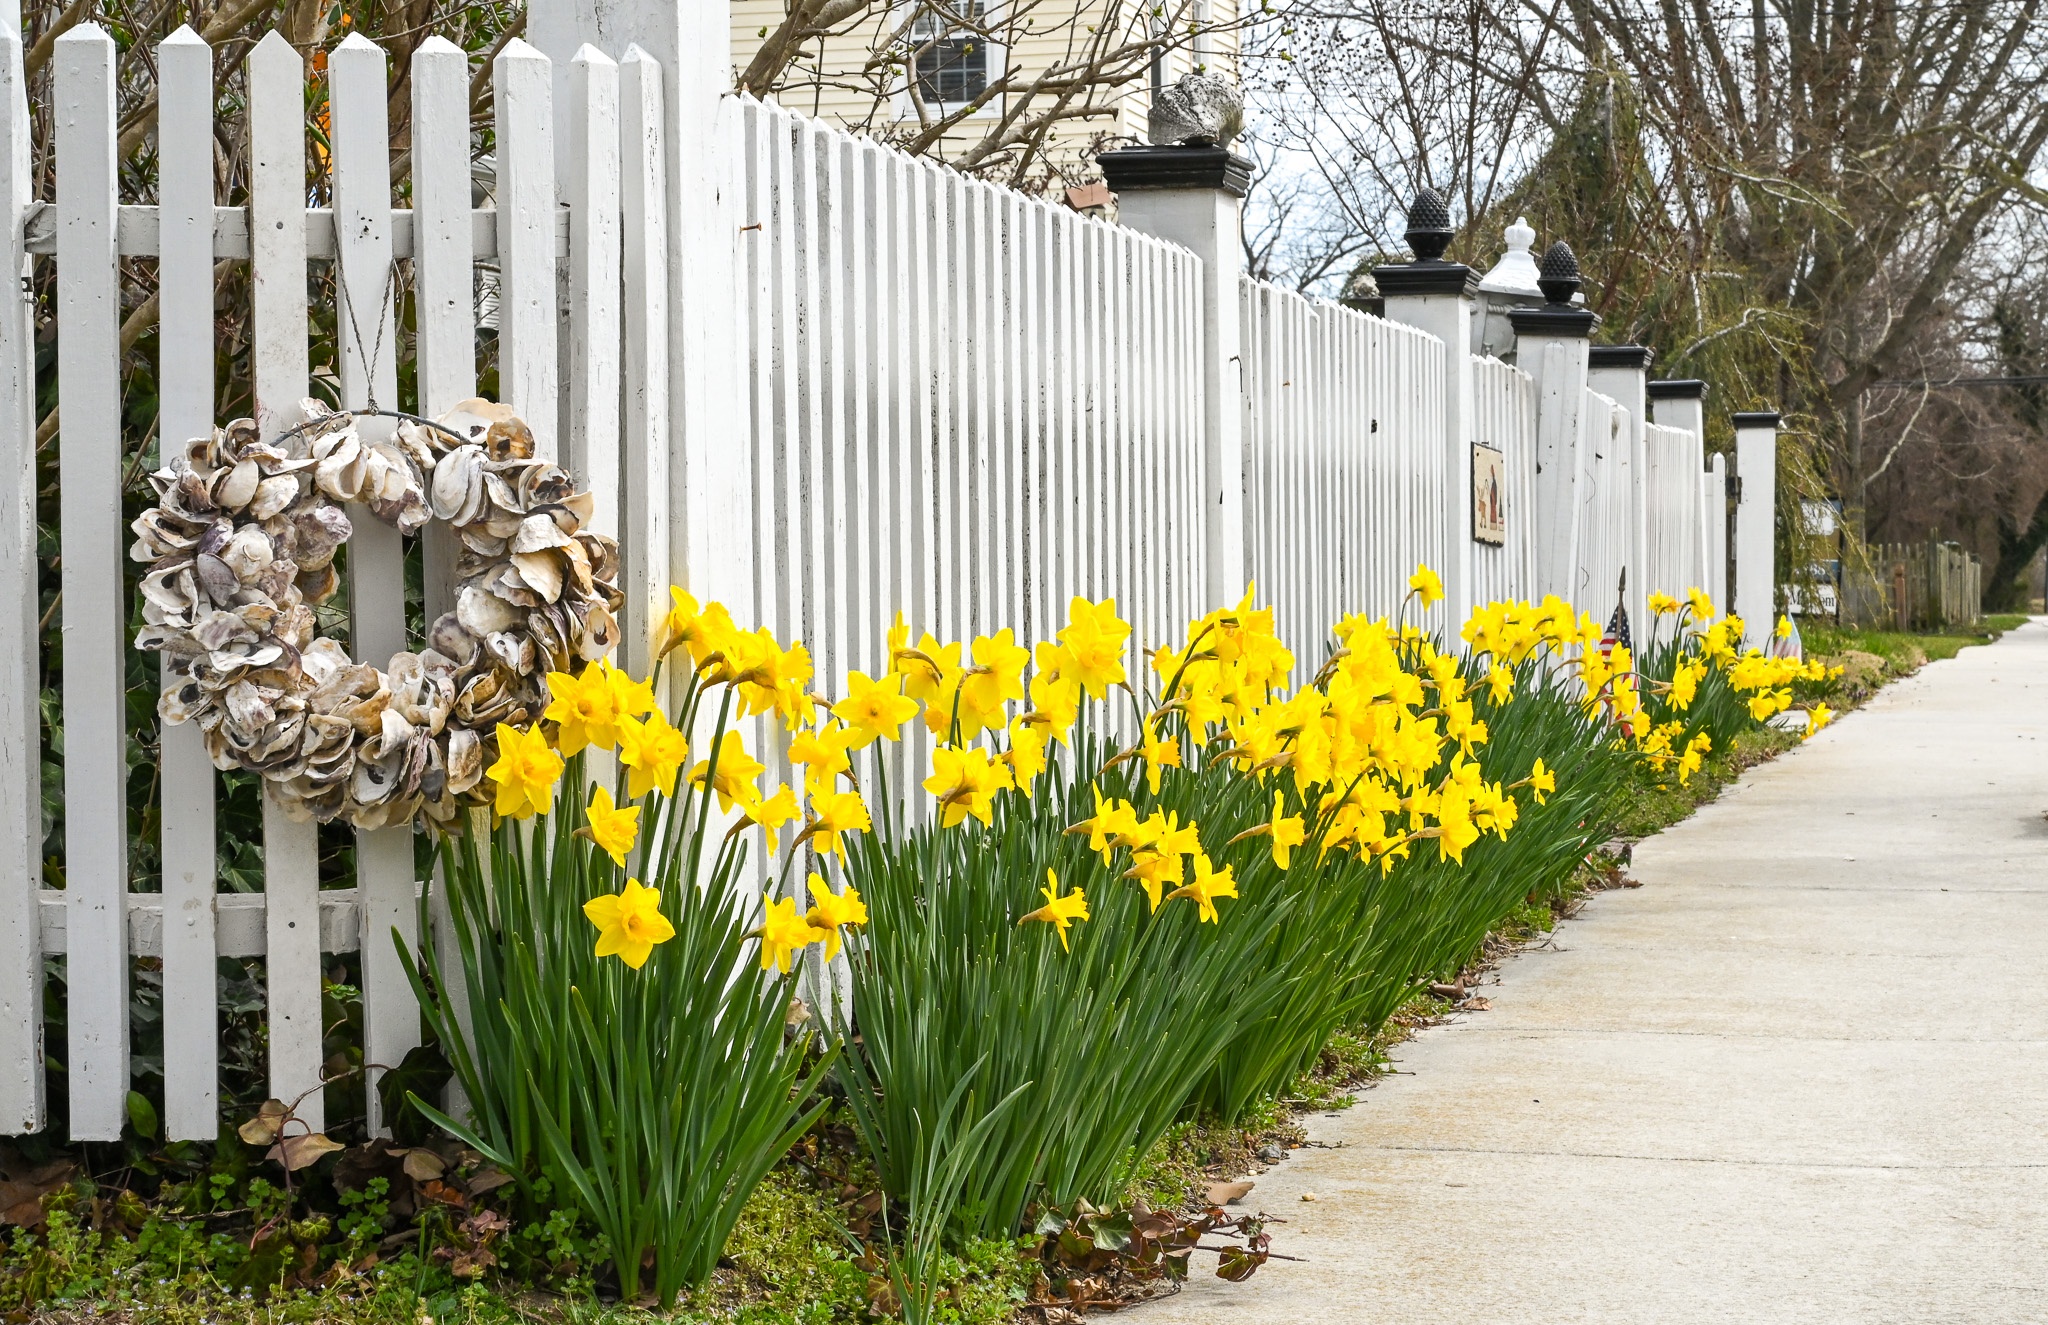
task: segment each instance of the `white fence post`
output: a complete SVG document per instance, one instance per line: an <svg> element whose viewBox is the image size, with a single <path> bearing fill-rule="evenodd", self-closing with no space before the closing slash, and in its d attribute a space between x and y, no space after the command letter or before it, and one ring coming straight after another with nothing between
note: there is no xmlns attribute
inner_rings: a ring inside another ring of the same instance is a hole
<svg viewBox="0 0 2048 1325"><path fill-rule="evenodd" d="M536 0L529 9L528 32L536 47L562 64L585 42L612 53L636 44L664 72L662 142L666 155L667 290L670 466L670 576L703 598L721 599L739 610L752 607L756 572L752 456L742 443L747 423L741 308L738 297L739 224L735 208L738 119L732 88L730 0L617 0Z"/></svg>
<svg viewBox="0 0 2048 1325"><path fill-rule="evenodd" d="M1443 358L1443 429L1434 455L1424 454L1422 464L1446 478L1441 502L1446 531L1444 564L1433 567L1440 575L1446 594L1445 621L1453 634L1474 609L1473 468L1475 385L1471 348L1474 301L1481 274L1466 265L1444 261L1441 256L1453 236L1447 204L1435 190L1424 188L1409 205L1405 238L1416 261L1374 268L1373 277L1384 300L1386 318L1426 331L1440 341Z"/></svg>
<svg viewBox="0 0 2048 1325"><path fill-rule="evenodd" d="M1649 592L1669 589L1650 584L1650 470L1645 440L1645 427L1648 422L1647 372L1653 353L1649 347L1637 345L1589 346L1589 388L1613 399L1629 412L1617 474L1629 490L1626 530L1620 531L1620 545L1628 579L1626 602L1634 632L1646 638L1646 602Z"/></svg>
<svg viewBox="0 0 2048 1325"><path fill-rule="evenodd" d="M1735 429L1738 496L1735 514L1734 599L1736 612L1745 623L1747 640L1759 646L1766 644L1775 625L1775 489L1776 443L1780 414L1771 411L1736 412L1730 417Z"/></svg>
<svg viewBox="0 0 2048 1325"><path fill-rule="evenodd" d="M1221 147L1138 147L1103 153L1099 160L1110 187L1117 195L1121 224L1189 248L1201 262L1204 467L1202 501L1208 567L1202 581L1208 608L1234 602L1243 594L1246 583L1243 427L1244 395L1241 354L1242 203L1250 185L1250 163Z"/></svg>
<svg viewBox="0 0 2048 1325"><path fill-rule="evenodd" d="M1516 365L1533 378L1539 395L1535 476L1535 581L1531 598L1555 593L1580 607L1576 568L1581 502L1579 493L1581 425L1589 371L1589 338L1598 325L1597 316L1568 302L1580 283L1577 262L1568 245L1560 241L1544 254L1538 270L1548 303L1536 308L1512 308L1508 315L1516 335Z"/></svg>
<svg viewBox="0 0 2048 1325"><path fill-rule="evenodd" d="M0 30L0 206L7 228L0 240L0 278L7 280L11 294L0 302L0 492L7 494L0 510L0 656L7 668L0 682L0 853L0 1060L18 1067L0 1074L0 1133L22 1134L41 1130L46 1120L43 1030L43 961L39 916L42 854L39 702L34 347L29 305L19 285L29 270L23 226L33 190L29 172L29 128L18 26Z"/></svg>

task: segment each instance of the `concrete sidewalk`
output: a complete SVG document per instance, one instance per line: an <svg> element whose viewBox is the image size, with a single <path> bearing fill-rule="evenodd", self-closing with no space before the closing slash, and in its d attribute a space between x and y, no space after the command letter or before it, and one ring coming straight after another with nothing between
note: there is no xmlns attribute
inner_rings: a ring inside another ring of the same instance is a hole
<svg viewBox="0 0 2048 1325"><path fill-rule="evenodd" d="M1632 872L1645 886L1599 895L1545 947L1509 960L1485 1010L1427 1032L1395 1053L1400 1071L1344 1113L1310 1120L1311 1145L1261 1178L1245 1204L1277 1217L1274 1250L1306 1260L1271 1263L1243 1286L1216 1281L1203 1264L1182 1295L1135 1312L1135 1325L1360 1322L2048 1322L2048 738L2048 623L2039 622L1927 668L1792 753L1754 771L1694 817L1638 847Z"/></svg>

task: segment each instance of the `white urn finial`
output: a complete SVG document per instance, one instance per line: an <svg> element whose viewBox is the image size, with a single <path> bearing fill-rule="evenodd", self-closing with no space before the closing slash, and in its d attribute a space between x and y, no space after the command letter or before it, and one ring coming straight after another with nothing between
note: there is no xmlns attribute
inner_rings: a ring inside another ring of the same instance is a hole
<svg viewBox="0 0 2048 1325"><path fill-rule="evenodd" d="M1520 216L1503 232L1506 248L1498 262L1483 277L1479 287L1481 291L1541 300L1543 296L1538 284L1539 273L1532 251L1537 233L1529 225L1525 216Z"/></svg>

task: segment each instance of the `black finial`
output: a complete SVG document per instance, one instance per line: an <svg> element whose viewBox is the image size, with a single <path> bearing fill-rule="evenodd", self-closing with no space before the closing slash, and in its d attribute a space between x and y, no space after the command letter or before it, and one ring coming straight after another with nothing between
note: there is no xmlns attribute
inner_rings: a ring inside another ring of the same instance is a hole
<svg viewBox="0 0 2048 1325"><path fill-rule="evenodd" d="M1538 264L1539 278L1537 284L1549 302L1556 304L1568 304L1581 286L1581 272L1574 253L1566 241L1558 240L1544 254Z"/></svg>
<svg viewBox="0 0 2048 1325"><path fill-rule="evenodd" d="M1408 210L1404 239L1417 261L1424 262L1440 260L1454 235L1451 225L1448 204L1442 195L1432 188L1425 186L1416 193Z"/></svg>

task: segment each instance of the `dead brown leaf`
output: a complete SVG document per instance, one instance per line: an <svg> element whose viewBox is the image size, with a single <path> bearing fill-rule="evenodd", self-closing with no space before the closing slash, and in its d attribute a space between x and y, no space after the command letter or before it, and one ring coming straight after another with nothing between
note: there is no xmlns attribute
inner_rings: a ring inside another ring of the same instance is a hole
<svg viewBox="0 0 2048 1325"><path fill-rule="evenodd" d="M401 1152L403 1157L403 1172L418 1183L440 1178L446 1173L447 1165L441 1156L426 1148L415 1148Z"/></svg>
<svg viewBox="0 0 2048 1325"><path fill-rule="evenodd" d="M290 1113L280 1100L268 1099L260 1106L256 1115L242 1124L237 1130L239 1136L248 1144L256 1146L272 1146L277 1140Z"/></svg>
<svg viewBox="0 0 2048 1325"><path fill-rule="evenodd" d="M1251 1192L1256 1184L1247 1178L1235 1181L1211 1183L1207 1189L1205 1199L1210 1206L1221 1206L1236 1203Z"/></svg>
<svg viewBox="0 0 2048 1325"><path fill-rule="evenodd" d="M309 1133L286 1138L270 1148L265 1157L279 1163L289 1172L296 1172L309 1166L326 1154L342 1150L343 1146L327 1137L324 1133Z"/></svg>

